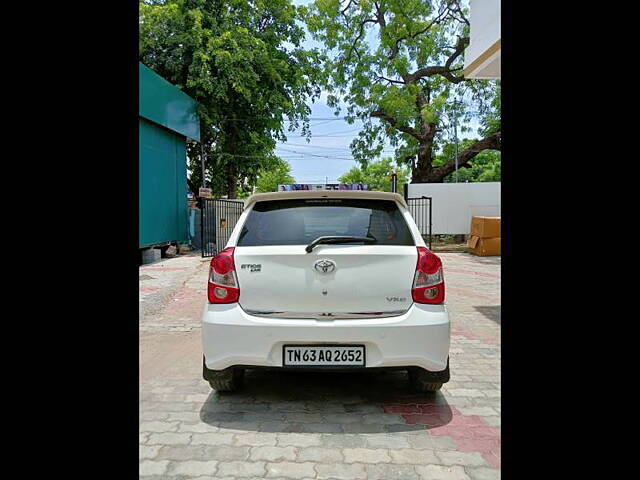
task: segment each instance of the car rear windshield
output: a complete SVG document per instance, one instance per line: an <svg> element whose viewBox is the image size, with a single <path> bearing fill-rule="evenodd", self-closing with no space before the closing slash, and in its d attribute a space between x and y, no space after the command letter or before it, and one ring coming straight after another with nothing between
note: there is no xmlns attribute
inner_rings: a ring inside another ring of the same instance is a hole
<svg viewBox="0 0 640 480"><path fill-rule="evenodd" d="M404 218L394 201L382 200L321 198L322 199L303 199L268 201L257 202L249 214L242 228L237 245L243 246L290 245L308 244L320 236L349 236L372 237L376 240L373 244L386 245L416 245Z"/></svg>

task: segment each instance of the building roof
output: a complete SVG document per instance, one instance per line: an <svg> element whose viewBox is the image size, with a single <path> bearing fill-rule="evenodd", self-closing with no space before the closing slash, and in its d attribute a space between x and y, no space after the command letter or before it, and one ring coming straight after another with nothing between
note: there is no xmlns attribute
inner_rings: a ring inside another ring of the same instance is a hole
<svg viewBox="0 0 640 480"><path fill-rule="evenodd" d="M150 69L139 62L139 116L151 121L193 140L200 141L200 122L197 113L197 102L192 98Z"/></svg>
<svg viewBox="0 0 640 480"><path fill-rule="evenodd" d="M322 190L310 191L297 191L275 192L252 194L245 202L245 208L256 202L263 201L294 199L321 198L360 198L373 199L390 200L398 202L406 208L408 207L403 197L397 193L372 191L364 191L360 190L348 191L330 190L326 191Z"/></svg>

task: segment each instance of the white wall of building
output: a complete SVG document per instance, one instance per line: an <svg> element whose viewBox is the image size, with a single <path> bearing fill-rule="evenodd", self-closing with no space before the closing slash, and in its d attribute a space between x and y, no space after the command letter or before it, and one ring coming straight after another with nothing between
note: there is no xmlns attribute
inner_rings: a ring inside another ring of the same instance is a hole
<svg viewBox="0 0 640 480"><path fill-rule="evenodd" d="M500 0L470 0L470 42L465 51L464 58L465 75L469 78L500 78L500 48L495 51L494 45L501 40ZM492 47L494 48L491 55L483 60L481 64L476 65L469 71L474 62Z"/></svg>
<svg viewBox="0 0 640 480"><path fill-rule="evenodd" d="M436 183L408 184L408 198L425 196L432 198L432 234L468 234L472 216L501 216L501 182L484 182L482 183ZM416 219L418 223L422 220Z"/></svg>

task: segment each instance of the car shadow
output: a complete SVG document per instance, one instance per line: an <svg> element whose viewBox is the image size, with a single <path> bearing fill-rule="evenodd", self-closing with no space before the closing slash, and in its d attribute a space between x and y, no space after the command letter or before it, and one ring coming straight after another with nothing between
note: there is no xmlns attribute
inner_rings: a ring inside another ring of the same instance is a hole
<svg viewBox="0 0 640 480"><path fill-rule="evenodd" d="M499 325L501 324L501 305L491 305L487 306L474 306L475 309L488 319L493 321Z"/></svg>
<svg viewBox="0 0 640 480"><path fill-rule="evenodd" d="M448 424L451 420L453 413L442 393L416 393L410 389L406 372L399 370L390 371L376 370L345 372L320 372L284 371L255 369L246 371L244 385L239 391L232 393L219 393L213 390L200 409L200 417L203 422L221 429L243 430L263 432L356 434L361 433L388 433L430 429Z"/></svg>

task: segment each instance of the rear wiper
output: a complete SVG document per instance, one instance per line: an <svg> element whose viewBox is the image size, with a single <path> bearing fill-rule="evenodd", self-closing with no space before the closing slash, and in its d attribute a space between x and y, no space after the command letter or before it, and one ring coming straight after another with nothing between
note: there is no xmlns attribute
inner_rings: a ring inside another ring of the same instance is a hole
<svg viewBox="0 0 640 480"><path fill-rule="evenodd" d="M313 248L319 244L340 243L365 242L370 243L378 242L373 236L361 237L363 236L320 236L307 245L305 249L308 254L313 250Z"/></svg>

